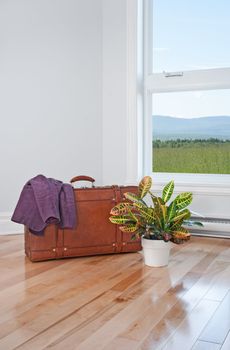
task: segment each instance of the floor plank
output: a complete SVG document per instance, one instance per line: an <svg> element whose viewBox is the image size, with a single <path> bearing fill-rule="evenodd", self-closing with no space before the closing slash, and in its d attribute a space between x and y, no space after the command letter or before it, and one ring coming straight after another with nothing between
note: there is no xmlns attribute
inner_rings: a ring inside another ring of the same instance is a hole
<svg viewBox="0 0 230 350"><path fill-rule="evenodd" d="M216 312L203 331L199 337L199 340L216 343L222 344L230 330L230 292L228 292L228 293L223 300L219 306Z"/></svg>
<svg viewBox="0 0 230 350"><path fill-rule="evenodd" d="M191 349L194 343L202 330L216 310L220 302L208 300L202 300L185 318L176 331L169 339L165 345L161 350L176 350L180 349L187 350Z"/></svg>
<svg viewBox="0 0 230 350"><path fill-rule="evenodd" d="M191 241L184 245L174 245L172 251L168 267L152 268L144 265L142 255L138 253L100 256L32 263L23 254L23 235L0 237L0 350L11 350L15 349L26 350L58 349L101 350L169 349L218 350L228 350L230 342L229 328L230 316L228 312L230 297L230 240L211 238L192 237ZM215 340L213 336L213 329L217 330Z"/></svg>
<svg viewBox="0 0 230 350"><path fill-rule="evenodd" d="M229 350L230 348L230 332L229 332L224 342L222 348L221 346L221 350Z"/></svg>
<svg viewBox="0 0 230 350"><path fill-rule="evenodd" d="M192 349L193 350L219 350L221 349L221 345L219 344L213 343L202 341L197 341Z"/></svg>

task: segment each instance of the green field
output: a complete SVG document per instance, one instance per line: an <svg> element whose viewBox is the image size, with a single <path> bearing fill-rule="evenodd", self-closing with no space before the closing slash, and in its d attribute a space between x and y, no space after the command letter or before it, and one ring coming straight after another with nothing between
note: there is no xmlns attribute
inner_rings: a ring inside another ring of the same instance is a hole
<svg viewBox="0 0 230 350"><path fill-rule="evenodd" d="M230 140L225 141L217 139L199 140L178 139L176 140L169 140L165 141L155 140L153 142L153 172L188 173L218 174L230 174Z"/></svg>

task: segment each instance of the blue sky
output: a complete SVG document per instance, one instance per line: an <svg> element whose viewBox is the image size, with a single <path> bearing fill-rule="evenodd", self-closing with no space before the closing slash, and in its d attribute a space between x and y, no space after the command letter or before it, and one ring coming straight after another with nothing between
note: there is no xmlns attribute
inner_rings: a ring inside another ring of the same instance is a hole
<svg viewBox="0 0 230 350"><path fill-rule="evenodd" d="M230 67L230 0L153 0L153 72L172 71L177 71L226 67ZM154 94L153 99L153 114L158 115L165 115L188 118L209 116L226 115L230 115L230 90L217 90L213 91L204 91Z"/></svg>
<svg viewBox="0 0 230 350"><path fill-rule="evenodd" d="M187 70L211 68L224 67L230 66L230 0L153 0L153 55L155 59L153 59L153 71L157 72L168 71Z"/></svg>

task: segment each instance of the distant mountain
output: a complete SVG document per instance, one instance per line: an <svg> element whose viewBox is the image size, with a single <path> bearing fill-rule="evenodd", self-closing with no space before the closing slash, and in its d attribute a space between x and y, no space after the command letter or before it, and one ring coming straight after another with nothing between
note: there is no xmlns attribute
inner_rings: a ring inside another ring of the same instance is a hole
<svg viewBox="0 0 230 350"><path fill-rule="evenodd" d="M222 116L193 118L185 119L187 118L179 118L168 116L161 116L153 116L153 128L152 133L154 139L162 139L160 140L183 138L192 139L203 138L201 139L213 138L226 139L230 139L230 116Z"/></svg>

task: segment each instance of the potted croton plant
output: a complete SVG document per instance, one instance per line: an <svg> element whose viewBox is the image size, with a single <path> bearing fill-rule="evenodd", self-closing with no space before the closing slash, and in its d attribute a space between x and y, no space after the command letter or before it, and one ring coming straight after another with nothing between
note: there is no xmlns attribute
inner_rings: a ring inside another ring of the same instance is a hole
<svg viewBox="0 0 230 350"><path fill-rule="evenodd" d="M152 180L151 176L145 176L138 185L138 194L128 192L124 194L126 200L114 206L109 214L113 215L109 218L112 223L119 225L120 230L124 232L130 232L133 239L141 238L144 256L145 264L149 266L164 266L168 264L171 243L179 244L189 240L190 235L186 227L194 225L202 226L201 222L189 221L191 214L188 208L192 201L192 192L185 192L178 195L169 203L174 190L174 181L170 181L163 189L161 197L156 196L151 192ZM150 206L144 198L148 195L151 205Z"/></svg>

